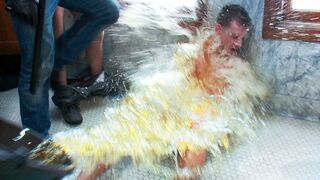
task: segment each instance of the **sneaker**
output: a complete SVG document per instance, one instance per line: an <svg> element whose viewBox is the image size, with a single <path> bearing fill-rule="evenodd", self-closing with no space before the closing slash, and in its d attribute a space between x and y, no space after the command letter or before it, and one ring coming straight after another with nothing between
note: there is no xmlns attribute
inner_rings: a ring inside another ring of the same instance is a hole
<svg viewBox="0 0 320 180"><path fill-rule="evenodd" d="M59 107L63 107L75 104L77 104L80 100L85 99L91 94L88 93L90 93L88 89L86 88L76 87L68 86L70 85L65 86L61 85L57 85L53 96L52 95L52 100L55 105Z"/></svg>
<svg viewBox="0 0 320 180"><path fill-rule="evenodd" d="M64 120L69 124L74 125L81 124L83 120L82 116L80 112L80 110L77 104L72 104L74 105L67 105L61 108L61 112Z"/></svg>

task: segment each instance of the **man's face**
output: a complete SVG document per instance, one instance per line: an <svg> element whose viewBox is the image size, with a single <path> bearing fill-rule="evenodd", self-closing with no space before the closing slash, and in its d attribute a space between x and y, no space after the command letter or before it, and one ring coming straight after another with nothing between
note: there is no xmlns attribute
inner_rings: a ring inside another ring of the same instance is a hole
<svg viewBox="0 0 320 180"><path fill-rule="evenodd" d="M237 49L241 48L242 46L243 40L248 31L248 29L242 25L238 23L239 22L233 20L233 21L230 22L229 26L225 27L223 27L219 24L216 24L215 30L217 35L220 37L221 43L221 44L227 52L233 55L236 55L237 53Z"/></svg>

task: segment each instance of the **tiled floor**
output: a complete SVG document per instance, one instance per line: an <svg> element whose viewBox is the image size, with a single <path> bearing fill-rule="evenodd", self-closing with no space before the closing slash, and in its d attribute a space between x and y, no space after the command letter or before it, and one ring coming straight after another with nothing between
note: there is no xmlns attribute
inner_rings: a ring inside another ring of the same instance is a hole
<svg viewBox="0 0 320 180"><path fill-rule="evenodd" d="M210 158L207 162L203 171L202 179L218 179L227 180L231 179L244 180L259 180L263 179L278 180L316 180L320 179L320 123L279 117L275 117L265 121L265 126L258 130L256 136L245 142L235 145L230 152L225 153L219 158ZM81 108L84 119L83 125L75 127L70 126L64 123L59 112L55 106L51 103L50 109L52 114L52 127L49 133L53 134L57 132L80 127L90 127L99 124L103 119L104 109L112 104L112 101L106 98L96 98L81 103ZM125 159L113 168L119 170L115 174L111 170L104 174L100 179L164 179L164 177L155 174L142 167L133 167L129 159ZM17 91L17 89L12 90L0 93L0 116L13 122L20 125L20 120ZM169 167L172 166L172 162L165 162L164 165ZM74 176L70 176L65 179L74 179Z"/></svg>

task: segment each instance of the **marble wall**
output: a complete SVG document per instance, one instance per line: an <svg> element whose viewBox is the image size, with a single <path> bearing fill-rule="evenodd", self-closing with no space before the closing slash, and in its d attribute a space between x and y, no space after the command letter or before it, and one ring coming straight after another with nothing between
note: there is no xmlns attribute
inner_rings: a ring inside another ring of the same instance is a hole
<svg viewBox="0 0 320 180"><path fill-rule="evenodd" d="M214 18L222 6L230 3L239 4L246 8L252 20L254 26L248 46L248 58L251 60L258 72L267 77L273 90L273 96L270 103L272 108L276 114L283 116L288 116L306 120L311 120L320 121L320 44L316 43L300 42L294 41L266 40L262 39L262 29L264 4L264 0L208 0L210 12L210 20L214 23Z"/></svg>

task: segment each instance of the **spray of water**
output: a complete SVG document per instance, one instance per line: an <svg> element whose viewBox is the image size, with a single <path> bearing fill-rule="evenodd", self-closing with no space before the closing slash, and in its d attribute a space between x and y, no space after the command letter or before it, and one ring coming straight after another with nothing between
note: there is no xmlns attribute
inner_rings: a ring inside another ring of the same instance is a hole
<svg viewBox="0 0 320 180"><path fill-rule="evenodd" d="M142 164L156 171L170 176L172 170L160 167L161 157L168 156L175 160L178 152L181 156L187 151L196 151L200 148L205 149L213 155L218 155L222 149L228 149L230 144L229 136L245 137L249 134L253 134L255 125L259 120L259 115L256 110L264 114L265 110L262 103L268 92L264 84L259 81L248 63L239 58L222 53L220 55L214 56L220 42L216 40L206 48L204 44L208 37L212 35L212 31L202 31L196 38L190 39L190 43L170 43L163 45L156 43L153 48L131 51L126 57L137 58L139 63L133 62L128 77L131 83L130 90L119 104L107 109L105 113L106 122L89 129L80 129L56 134L45 148L39 148L31 157L35 159L44 159L42 155L47 153L49 157L45 156L47 163L66 154L72 159L74 165L90 172L97 163L115 163L125 156L130 156L136 164ZM191 35L192 33L176 25L181 19L195 15L186 9L196 9L196 1L152 1L128 0L128 7L123 11L123 15L120 19L119 24L114 27L113 32L122 25L134 29L138 37L147 28L156 30L165 29L169 36L173 34ZM200 78L195 75L196 62L205 57L204 52L209 52L212 60L207 69L207 76ZM51 153L53 149L60 149L57 154ZM124 37L116 32L114 36ZM186 6L177 6L184 3Z"/></svg>
<svg viewBox="0 0 320 180"><path fill-rule="evenodd" d="M157 1L151 0L128 0L124 2L129 5L127 5L124 10L119 20L118 24L129 25L135 32L133 33L142 33L141 29L161 29L175 35L185 35L190 36L190 32L183 28L178 25L180 21L196 20L196 14L197 0L178 0L174 1L170 0ZM146 34L141 34L144 36Z"/></svg>

